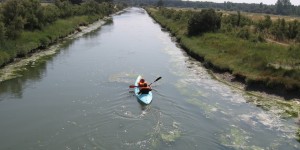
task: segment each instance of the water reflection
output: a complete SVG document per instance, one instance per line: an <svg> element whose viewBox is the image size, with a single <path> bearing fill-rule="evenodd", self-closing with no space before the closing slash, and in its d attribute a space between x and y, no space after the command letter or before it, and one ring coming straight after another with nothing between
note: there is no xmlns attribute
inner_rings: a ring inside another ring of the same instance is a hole
<svg viewBox="0 0 300 150"><path fill-rule="evenodd" d="M19 77L1 82L0 85L0 101L1 101L5 100L5 96L3 98L3 94L10 97L21 98L22 98L23 89L30 84L30 83L39 81L44 75L47 68L47 63L51 62L53 61L53 57L42 57L38 62L34 62L30 63L22 68L20 71L15 72Z"/></svg>

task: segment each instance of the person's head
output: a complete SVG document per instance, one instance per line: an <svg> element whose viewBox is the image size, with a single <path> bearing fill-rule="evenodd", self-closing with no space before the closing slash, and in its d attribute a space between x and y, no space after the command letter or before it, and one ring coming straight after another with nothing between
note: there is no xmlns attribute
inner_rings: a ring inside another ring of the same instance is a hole
<svg viewBox="0 0 300 150"><path fill-rule="evenodd" d="M144 87L147 87L147 83L144 83Z"/></svg>
<svg viewBox="0 0 300 150"><path fill-rule="evenodd" d="M140 79L140 82L143 83L146 81L144 79Z"/></svg>

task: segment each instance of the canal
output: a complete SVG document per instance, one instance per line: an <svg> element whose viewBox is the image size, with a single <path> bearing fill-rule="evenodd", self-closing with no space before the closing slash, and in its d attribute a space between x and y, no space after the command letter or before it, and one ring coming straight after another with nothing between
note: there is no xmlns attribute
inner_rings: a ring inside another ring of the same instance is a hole
<svg viewBox="0 0 300 150"><path fill-rule="evenodd" d="M112 17L113 22L81 37L69 41L63 44L54 56L44 58L41 63L30 63L19 73L21 77L1 82L0 87L0 150L13 149L64 150L119 149L129 150L152 149L188 150L199 149L283 149L288 150L299 149L300 145L295 139L295 133L298 128L293 119L283 119L274 112L264 110L248 102L248 100L256 98L242 91L234 89L214 79L202 65L185 54L176 44L168 33L161 30L160 26L141 8L130 8L123 13ZM138 75L142 75L150 84L159 76L163 78L153 84L153 100L151 104L146 106L140 104L130 88Z"/></svg>

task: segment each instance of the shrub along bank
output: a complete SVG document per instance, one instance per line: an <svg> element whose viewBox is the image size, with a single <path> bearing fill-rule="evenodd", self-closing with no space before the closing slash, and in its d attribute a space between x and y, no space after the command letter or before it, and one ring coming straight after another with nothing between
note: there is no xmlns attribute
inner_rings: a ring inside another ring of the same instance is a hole
<svg viewBox="0 0 300 150"><path fill-rule="evenodd" d="M162 27L167 28L173 35L177 37L178 41L187 52L200 60L205 62L206 66L211 67L219 71L229 71L240 80L245 82L249 88L258 86L270 90L274 91L278 94L294 94L294 96L299 96L300 90L300 45L294 44L289 46L265 42L265 37L262 35L267 31L260 31L256 25L251 19L241 15L239 12L234 15L224 15L213 10L197 11L160 8L161 9L148 8L147 11L156 21L160 23ZM267 25L270 29L278 27L278 23L274 23L273 28L272 23ZM296 34L300 34L300 28L296 27ZM282 37L285 37L286 33L282 32ZM204 24L210 21L210 25ZM298 26L298 22L294 22Z"/></svg>
<svg viewBox="0 0 300 150"><path fill-rule="evenodd" d="M42 48L45 48L70 34L75 32L76 30L80 31L79 26L87 25L124 8L123 6L110 3L99 3L93 0L89 0L79 5L73 4L68 0L57 0L52 4L42 5L39 0L8 0L0 4L0 66L3 66L18 57L23 57L30 53Z"/></svg>

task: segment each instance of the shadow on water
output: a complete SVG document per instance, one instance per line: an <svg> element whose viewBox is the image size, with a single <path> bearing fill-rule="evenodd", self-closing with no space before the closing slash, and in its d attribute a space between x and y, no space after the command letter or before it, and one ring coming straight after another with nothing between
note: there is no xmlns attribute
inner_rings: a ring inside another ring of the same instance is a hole
<svg viewBox="0 0 300 150"><path fill-rule="evenodd" d="M23 90L27 87L32 83L40 81L46 73L47 69L47 64L49 64L54 61L54 59L59 53L64 52L65 54L69 48L76 40L77 39L72 39L70 40L64 41L64 42L60 47L60 48L59 52L55 53L54 55L42 56L43 57L37 59L37 61L33 61L13 71L14 76L16 76L16 78L0 82L0 102L4 100L8 97L22 98L23 92ZM9 94L4 94L7 93Z"/></svg>
<svg viewBox="0 0 300 150"><path fill-rule="evenodd" d="M83 38L90 39L97 37L101 36L99 35L105 33L109 33L114 29L112 28L107 28L107 29L100 32L98 31L104 26L112 26L114 24L113 20L108 20L103 26L98 28L98 29L92 31L87 34L85 34L81 37ZM75 41L77 40L73 40L71 41Z"/></svg>
<svg viewBox="0 0 300 150"><path fill-rule="evenodd" d="M16 78L1 82L0 87L0 96L4 93L9 93L13 95L13 97L20 98L22 98L23 93L23 89L26 88L27 84L27 83L39 81L43 76L47 68L47 62L49 62L53 61L52 55L51 57L46 57L42 58L39 62L34 63L30 63L23 67L22 70L14 72L20 76ZM6 98L0 97L0 101L2 101Z"/></svg>
<svg viewBox="0 0 300 150"><path fill-rule="evenodd" d="M38 59L38 61L32 62L26 65L21 68L17 68L19 69L13 72L17 77L12 79L1 82L0 83L0 101L4 100L6 96L10 96L18 98L22 98L23 93L23 89L27 87L27 83L36 82L40 80L41 80L47 69L47 65L49 62L53 62L54 58L60 53L67 53L69 49L73 44L75 42L79 39L76 38L74 39L68 39L64 41L63 42L60 46L59 51L53 55L48 56L44 56ZM98 31L102 29L100 28L99 28L95 30L83 35L82 38L92 38L97 37L102 33ZM105 26L109 26L113 25L113 20L105 22ZM10 93L7 95L3 97L2 95L5 93ZM111 32L110 30L106 30L106 32Z"/></svg>

